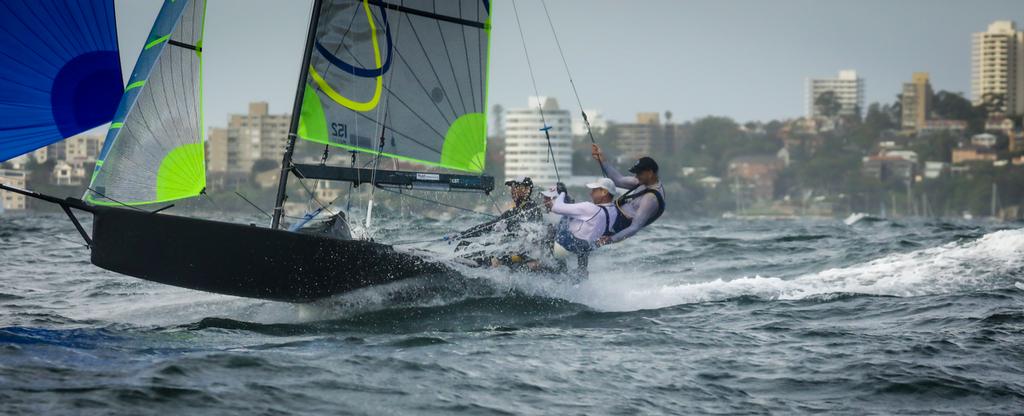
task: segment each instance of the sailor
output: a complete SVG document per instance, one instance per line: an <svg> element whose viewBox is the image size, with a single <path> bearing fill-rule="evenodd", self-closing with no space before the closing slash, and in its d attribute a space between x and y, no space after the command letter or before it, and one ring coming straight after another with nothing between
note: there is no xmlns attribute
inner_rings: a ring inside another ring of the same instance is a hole
<svg viewBox="0 0 1024 416"><path fill-rule="evenodd" d="M628 171L635 176L627 177L622 175L612 166L606 163L602 151L596 143L592 147L592 155L600 164L606 176L612 180L617 187L629 189L614 201L618 215L612 226L613 235L603 236L598 240L598 246L602 245L619 242L634 235L641 229L656 221L664 212L666 207L663 188L658 178L658 165L654 159L646 156L639 159Z"/></svg>
<svg viewBox="0 0 1024 416"><path fill-rule="evenodd" d="M615 186L611 179L601 178L586 185L590 190L591 202L565 203L565 193L559 193L553 202L552 212L566 217L569 221L560 228L556 235L556 242L562 247L569 251L578 255L587 255L596 247L595 243L602 237L612 235L612 227L618 215L613 203Z"/></svg>
<svg viewBox="0 0 1024 416"><path fill-rule="evenodd" d="M506 241L527 237L524 229L527 224L541 224L543 220L543 210L531 198L534 186L531 177L520 176L506 181L504 185L509 186L513 207L495 219L473 227L455 236L456 239L473 238L493 232L502 232ZM489 265L493 267L504 265L516 268L521 267L526 267L533 257L524 252L515 252L494 256L479 257L474 259L479 265ZM461 241L457 249L469 245L469 241Z"/></svg>
<svg viewBox="0 0 1024 416"><path fill-rule="evenodd" d="M543 222L543 213L541 209L531 198L534 186L531 177L520 176L506 181L505 185L509 187L510 195L514 206L503 213L497 218L482 224L473 227L457 235L458 238L472 238L496 231L504 231L510 234L515 234L521 229L523 224L531 222Z"/></svg>
<svg viewBox="0 0 1024 416"><path fill-rule="evenodd" d="M607 178L601 178L591 183L586 183L590 191L591 202L583 202L575 204L568 202L564 192L548 191L544 195L557 195L552 204L552 212L563 216L556 229L553 252L557 254L561 252L572 253L577 257L577 267L574 272L578 280L586 279L588 274L587 268L590 261L590 252L597 248L597 241L602 237L611 235L611 225L618 213L612 204L616 186Z"/></svg>

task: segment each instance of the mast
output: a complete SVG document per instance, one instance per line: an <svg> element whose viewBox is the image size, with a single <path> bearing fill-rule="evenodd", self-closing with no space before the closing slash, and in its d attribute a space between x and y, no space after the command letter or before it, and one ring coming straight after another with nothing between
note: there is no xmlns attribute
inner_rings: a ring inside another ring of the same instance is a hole
<svg viewBox="0 0 1024 416"><path fill-rule="evenodd" d="M991 217L995 218L998 213L998 190L997 185L994 181L992 184L991 201Z"/></svg>
<svg viewBox="0 0 1024 416"><path fill-rule="evenodd" d="M310 63L312 50L315 39L321 8L322 0L313 0L313 6L298 80L288 133L286 147L283 157L274 209L271 229L278 229L284 212L283 207L288 177L292 169L292 160L299 123L307 76Z"/></svg>

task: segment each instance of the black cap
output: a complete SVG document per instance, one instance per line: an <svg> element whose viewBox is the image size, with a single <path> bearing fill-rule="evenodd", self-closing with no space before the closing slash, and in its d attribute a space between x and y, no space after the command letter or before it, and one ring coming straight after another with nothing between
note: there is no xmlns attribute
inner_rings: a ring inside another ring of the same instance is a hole
<svg viewBox="0 0 1024 416"><path fill-rule="evenodd" d="M513 178L506 181L505 184L507 186L519 185L531 187L531 189L534 185L530 177L522 176L518 176L520 177Z"/></svg>
<svg viewBox="0 0 1024 416"><path fill-rule="evenodd" d="M638 173L643 171L650 170L657 174L658 172L658 165L654 159L645 156L638 159L634 166L629 169L629 173Z"/></svg>

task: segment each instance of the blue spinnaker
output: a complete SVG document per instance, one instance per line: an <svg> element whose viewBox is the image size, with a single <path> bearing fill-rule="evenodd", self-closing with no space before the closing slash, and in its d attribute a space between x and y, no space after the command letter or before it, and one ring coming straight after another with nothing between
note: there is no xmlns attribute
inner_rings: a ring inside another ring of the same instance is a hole
<svg viewBox="0 0 1024 416"><path fill-rule="evenodd" d="M113 0L0 0L0 162L110 122L119 104L123 91L123 84Z"/></svg>

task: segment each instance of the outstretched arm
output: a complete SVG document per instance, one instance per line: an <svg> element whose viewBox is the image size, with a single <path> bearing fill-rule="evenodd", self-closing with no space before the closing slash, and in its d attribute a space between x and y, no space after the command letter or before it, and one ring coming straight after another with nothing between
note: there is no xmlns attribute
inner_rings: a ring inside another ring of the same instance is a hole
<svg viewBox="0 0 1024 416"><path fill-rule="evenodd" d="M656 197L652 194L647 194L642 197L636 214L632 221L631 225L625 229L621 230L610 238L611 242L619 242L636 234L639 230L643 228L649 219L657 212L658 206Z"/></svg>
<svg viewBox="0 0 1024 416"><path fill-rule="evenodd" d="M599 163L605 175L614 182L616 186L621 188L630 189L637 187L640 183L635 177L628 177L621 174L612 166L605 161L603 153L598 145L594 144L592 146L592 155Z"/></svg>
<svg viewBox="0 0 1024 416"><path fill-rule="evenodd" d="M581 203L569 204L565 203L566 193L560 193L554 201L551 212L558 214L576 218L586 218L594 215L593 209L594 205L587 203Z"/></svg>

